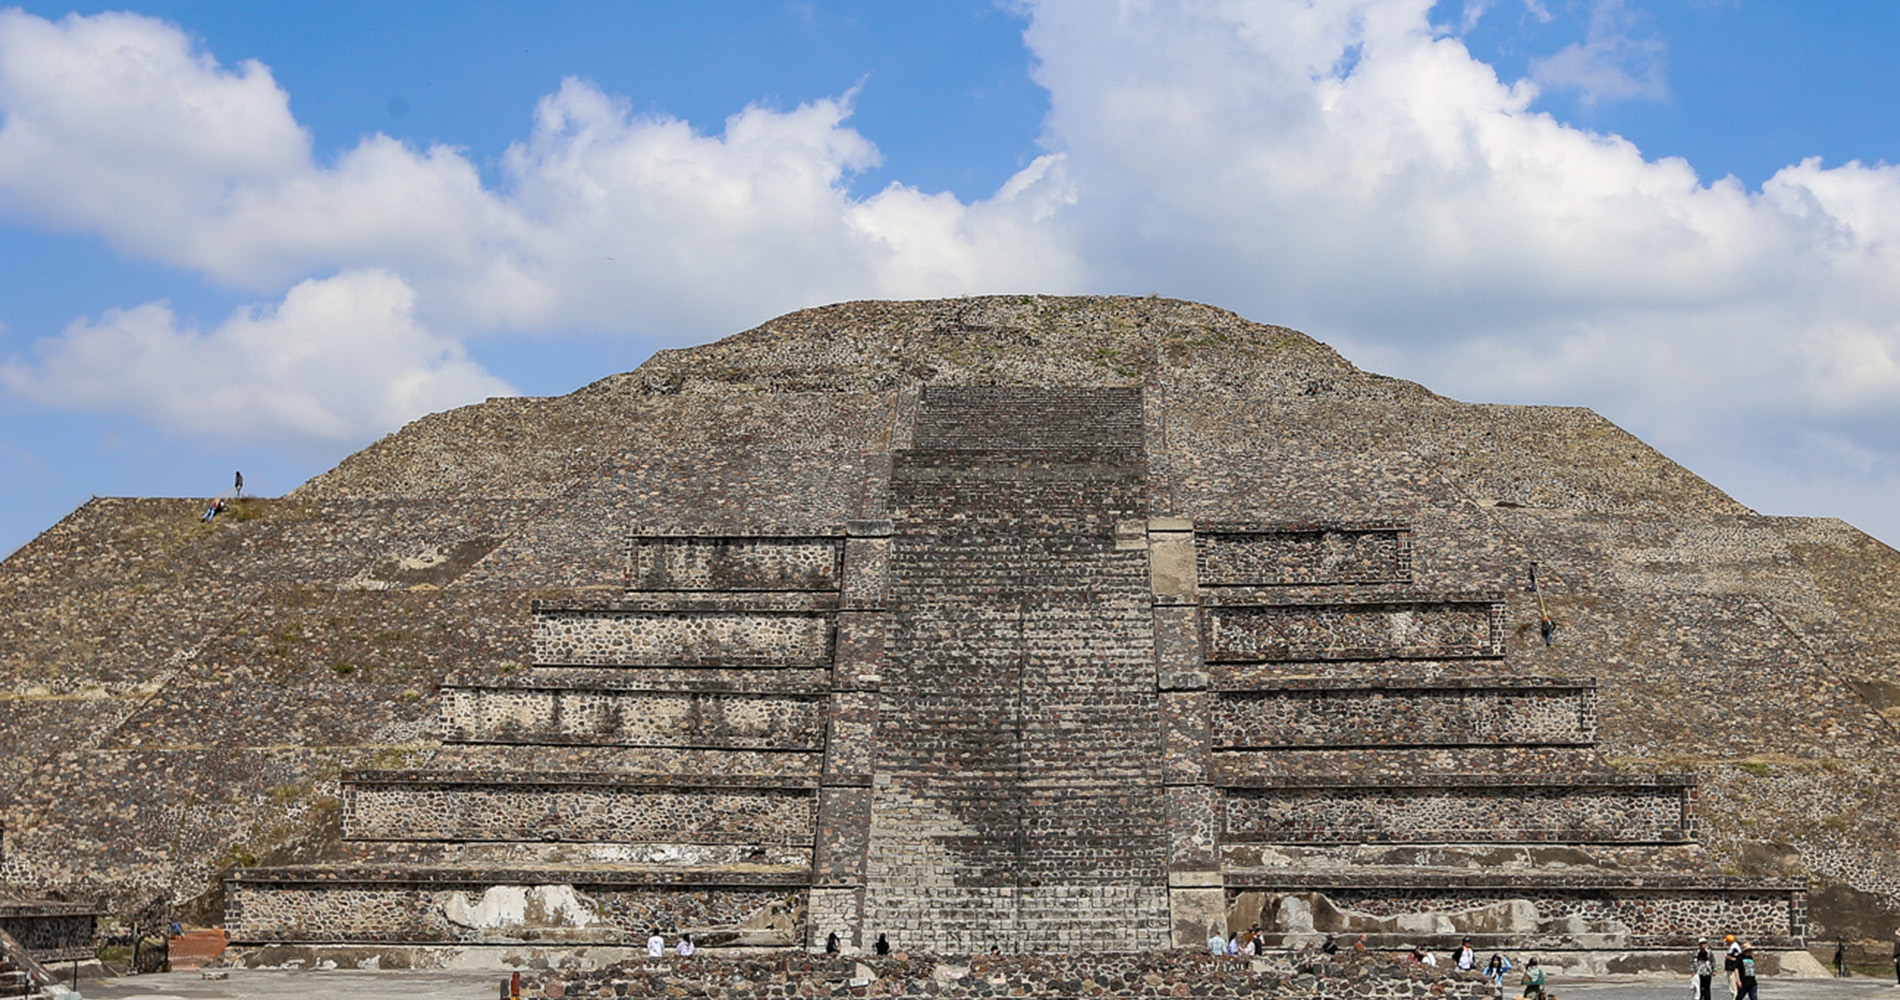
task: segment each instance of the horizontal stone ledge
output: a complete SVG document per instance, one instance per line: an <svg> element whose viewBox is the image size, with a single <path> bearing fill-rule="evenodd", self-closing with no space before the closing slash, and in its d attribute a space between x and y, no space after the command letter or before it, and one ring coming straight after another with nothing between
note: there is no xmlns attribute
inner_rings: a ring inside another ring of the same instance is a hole
<svg viewBox="0 0 1900 1000"><path fill-rule="evenodd" d="M1794 879L1752 878L1744 876L1683 874L1567 873L1527 871L1505 874L1494 871L1346 872L1288 872L1277 869L1231 869L1222 871L1222 881L1226 888L1268 891L1281 890L1374 889L1428 889L1449 888L1509 891L1554 890L1702 891L1729 895L1746 894L1780 894L1807 890L1807 883Z"/></svg>
<svg viewBox="0 0 1900 1000"><path fill-rule="evenodd" d="M1537 789L1564 790L1649 788L1682 790L1696 787L1697 779L1694 774L1640 774L1598 773L1592 774L1448 773L1425 775L1360 775L1344 774L1319 777L1307 775L1227 775L1213 779L1208 784L1225 789L1351 790L1378 789L1434 790L1443 789Z"/></svg>
<svg viewBox="0 0 1900 1000"><path fill-rule="evenodd" d="M692 616L709 614L784 615L831 615L839 609L839 594L835 591L760 591L641 591L614 598L570 598L533 600L530 608L535 615L556 613L673 615Z"/></svg>
<svg viewBox="0 0 1900 1000"><path fill-rule="evenodd" d="M1215 679L1211 687L1219 693L1267 693L1283 691L1336 691L1350 693L1396 691L1426 691L1487 690L1588 691L1597 690L1599 686L1596 677L1576 678L1496 675L1485 676L1425 678L1377 678L1303 677L1267 679L1243 685L1224 677Z"/></svg>
<svg viewBox="0 0 1900 1000"><path fill-rule="evenodd" d="M1278 666L1290 664L1318 664L1342 661L1388 661L1392 662L1431 661L1469 662L1490 661L1502 662L1507 658L1504 652L1480 651L1463 652L1439 648L1423 650L1413 654L1396 651L1389 647L1344 646L1317 653L1310 649L1297 650L1281 655L1272 654L1243 656L1210 654L1206 656L1206 664L1213 669L1248 666Z"/></svg>
<svg viewBox="0 0 1900 1000"><path fill-rule="evenodd" d="M46 900L24 900L0 898L0 919L85 916L96 916L106 914L107 910L95 903Z"/></svg>
<svg viewBox="0 0 1900 1000"><path fill-rule="evenodd" d="M1594 747L1597 741L1586 737L1567 739L1544 738L1476 740L1453 739L1435 740L1396 740L1384 742L1355 742L1334 740L1324 736L1316 736L1309 742L1294 742L1251 744L1213 742L1211 751L1223 753L1298 753L1314 751L1421 749L1436 750L1508 748L1513 749L1573 749Z"/></svg>
<svg viewBox="0 0 1900 1000"><path fill-rule="evenodd" d="M1198 535L1266 535L1307 534L1333 532L1405 532L1413 530L1408 522L1374 520L1370 521L1304 521L1282 522L1242 522L1196 521L1193 528Z"/></svg>
<svg viewBox="0 0 1900 1000"><path fill-rule="evenodd" d="M808 776L688 775L658 773L583 772L461 771L377 769L343 771L340 781L349 785L422 785L456 787L607 787L673 789L812 791L818 787L818 779Z"/></svg>
<svg viewBox="0 0 1900 1000"><path fill-rule="evenodd" d="M858 538L871 538L890 537L893 533L893 523L891 519L854 519L845 521L844 533L847 537Z"/></svg>
<svg viewBox="0 0 1900 1000"><path fill-rule="evenodd" d="M1399 592L1370 593L1362 595L1302 592L1297 588L1302 586L1219 585L1200 583L1198 588L1202 606L1223 610L1282 609L1368 611L1408 611L1423 607L1451 607L1490 610L1505 603L1504 595L1493 592L1447 592L1414 590L1409 587Z"/></svg>
<svg viewBox="0 0 1900 1000"><path fill-rule="evenodd" d="M274 886L336 888L422 886L453 888L483 888L499 885L571 885L578 889L657 886L698 887L809 887L812 875L809 869L727 868L604 868L555 867L440 868L392 865L388 866L306 866L236 869L225 875L224 882L254 887Z"/></svg>
<svg viewBox="0 0 1900 1000"><path fill-rule="evenodd" d="M739 738L720 740L702 737L688 737L667 741L655 739L617 739L611 736L553 733L524 733L516 735L497 733L491 734L447 734L441 738L445 746L565 747L592 747L639 750L727 751L822 756L823 747L810 744L797 745Z"/></svg>
<svg viewBox="0 0 1900 1000"><path fill-rule="evenodd" d="M691 682L675 687L631 687L602 680L577 683L554 679L540 680L531 676L520 681L468 682L457 679L446 680L437 687L440 692L469 692L486 694L547 693L679 695L714 694L737 698L782 699L805 701L823 701L830 693L834 686L780 682L775 685L769 676L759 685L723 681ZM638 668L584 667L584 669L607 671ZM766 668L773 674L782 673L783 669Z"/></svg>
<svg viewBox="0 0 1900 1000"><path fill-rule="evenodd" d="M783 542L817 538L841 538L847 535L847 525L834 523L821 525L772 525L768 524L737 526L727 530L714 530L703 527L655 527L641 525L637 532L624 536L631 541L647 539L710 541Z"/></svg>

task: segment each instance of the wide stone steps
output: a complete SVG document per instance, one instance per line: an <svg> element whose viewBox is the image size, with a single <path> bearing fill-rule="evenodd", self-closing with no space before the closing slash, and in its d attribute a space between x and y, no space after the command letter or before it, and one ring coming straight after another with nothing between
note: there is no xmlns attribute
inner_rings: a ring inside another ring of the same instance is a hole
<svg viewBox="0 0 1900 1000"><path fill-rule="evenodd" d="M1594 679L1482 676L1409 680L1398 678L1356 679L1325 677L1271 679L1230 687L1217 683L1212 705L1212 750L1217 751L1337 750L1358 748L1382 750L1409 747L1590 747L1596 739L1596 685Z"/></svg>
<svg viewBox="0 0 1900 1000"><path fill-rule="evenodd" d="M1221 787L1221 842L1226 843L1343 844L1364 843L1680 843L1695 839L1694 779L1686 776L1597 774L1558 776L1483 773L1394 779L1356 780L1258 777L1246 783Z"/></svg>
<svg viewBox="0 0 1900 1000"><path fill-rule="evenodd" d="M1222 880L1244 923L1259 923L1270 947L1309 944L1317 934L1331 933L1346 948L1364 933L1369 948L1396 950L1423 945L1445 956L1466 936L1477 951L1522 950L1526 941L1536 941L1538 949L1690 949L1699 938L1731 934L1765 948L1801 947L1807 921L1801 881L1732 877L1698 871L1684 873L1545 870L1357 867L1338 871L1228 870Z"/></svg>
<svg viewBox="0 0 1900 1000"><path fill-rule="evenodd" d="M815 836L816 782L782 778L684 778L679 776L565 772L497 773L418 771L356 771L343 774L343 835L348 840L425 841L531 841L718 844L810 844Z"/></svg>
<svg viewBox="0 0 1900 1000"><path fill-rule="evenodd" d="M347 865L241 869L226 876L226 929L233 943L354 944L628 944L644 939L653 927L693 934L703 942L785 947L797 940L796 906L787 903L809 885L810 871L798 866L746 865L707 866L561 865L512 866Z"/></svg>
<svg viewBox="0 0 1900 1000"><path fill-rule="evenodd" d="M449 743L572 744L818 752L824 747L828 693L796 689L780 693L729 689L675 691L630 689L603 685L581 687L532 679L509 685L446 685L441 688L442 739Z"/></svg>

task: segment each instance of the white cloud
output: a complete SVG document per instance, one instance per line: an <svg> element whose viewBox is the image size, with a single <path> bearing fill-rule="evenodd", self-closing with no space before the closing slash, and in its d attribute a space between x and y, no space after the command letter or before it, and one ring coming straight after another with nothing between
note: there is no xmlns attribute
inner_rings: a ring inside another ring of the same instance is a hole
<svg viewBox="0 0 1900 1000"><path fill-rule="evenodd" d="M676 118L640 117L590 84L572 78L537 106L530 136L508 151L502 188L488 189L460 150L439 146L420 152L381 135L369 137L330 164L318 163L268 70L253 62L228 71L171 25L133 15L70 16L55 24L14 10L0 15L0 205L55 225L100 233L128 252L191 269L236 287L271 293L310 274L376 266L399 272L417 289L424 318L455 330L625 329L631 316L676 336L706 336L778 311L837 297L1074 287L1080 270L1056 230L1034 223L1063 191L1054 161L1039 161L1003 196L974 206L896 186L868 199L854 199L846 188L850 175L877 162L876 147L846 124L850 99L818 101L784 112L751 106L731 116L718 136L701 135Z"/></svg>
<svg viewBox="0 0 1900 1000"><path fill-rule="evenodd" d="M1736 470L1742 499L1796 496L1771 482L1812 451L1790 428L1820 429L1855 445L1856 462L1834 462L1832 480L1844 487L1900 465L1900 169L1798 163L1753 193L1731 178L1705 185L1682 160L1650 160L1627 141L1570 127L1532 109L1535 83L1502 81L1458 41L1434 34L1428 0L1121 2L1110 17L1089 0L1040 0L1028 36L1053 107L1046 129L1077 199L1066 219L1079 233L1098 284L1199 297L1335 340L1353 357L1469 398L1590 403L1635 426L1693 465ZM1625 11L1606 4L1595 32L1604 51L1617 51Z"/></svg>
<svg viewBox="0 0 1900 1000"><path fill-rule="evenodd" d="M98 323L77 322L58 337L36 343L34 363L15 361L0 367L0 382L22 398L55 408L132 414L189 436L240 442L270 441L306 445L361 441L426 413L513 390L467 359L458 342L429 332L414 320L414 295L399 278L384 272L360 271L294 285L279 306L242 308L210 332L182 328L164 302L107 312Z"/></svg>
<svg viewBox="0 0 1900 1000"><path fill-rule="evenodd" d="M1623 0L1594 0L1585 41L1568 45L1550 56L1532 61L1531 77L1545 88L1576 90L1584 104L1636 99L1661 99L1669 96L1663 70L1664 45L1657 39L1639 37L1635 32L1638 18Z"/></svg>
<svg viewBox="0 0 1900 1000"><path fill-rule="evenodd" d="M233 406L202 401L250 382L273 386L268 398L245 396L261 427L306 438L375 432L416 411L496 391L455 345L480 333L586 328L678 342L734 330L786 309L833 299L1013 290L1159 292L1208 300L1340 342L1356 359L1470 398L1589 403L1632 425L1693 466L1728 471L1743 497L1823 497L1829 483L1864 496L1900 471L1900 178L1890 166L1794 164L1753 192L1730 178L1707 185L1681 160L1649 160L1628 141L1567 126L1532 107L1540 87L1576 87L1596 101L1659 95L1662 53L1615 0L1597 3L1585 42L1540 64L1533 80L1508 81L1430 24L1431 0L1034 0L1026 38L1050 98L1046 152L992 197L974 203L901 185L858 198L847 183L878 158L871 141L849 126L850 95L784 110L745 107L710 135L571 79L542 101L494 187L454 148L418 150L376 135L331 162L318 162L268 69L249 63L225 69L172 26L127 14L44 21L15 11L0 15L0 207L47 224L101 234L125 250L285 300L202 334L183 330L162 306L145 306L77 325L5 374L13 391L82 406L119 409L212 434ZM390 399L401 382L350 366L362 349L415 377L407 403ZM126 375L125 352L186 378L187 393ZM374 315L382 340L325 318ZM1466 0L1467 24L1489 4ZM1797 468L1806 487L1776 484Z"/></svg>

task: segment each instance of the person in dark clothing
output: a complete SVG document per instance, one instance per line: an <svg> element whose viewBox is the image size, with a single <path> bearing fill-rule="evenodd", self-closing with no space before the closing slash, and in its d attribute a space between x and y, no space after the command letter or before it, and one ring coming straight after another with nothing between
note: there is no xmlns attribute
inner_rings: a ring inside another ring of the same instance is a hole
<svg viewBox="0 0 1900 1000"><path fill-rule="evenodd" d="M1741 951L1741 946L1733 935L1725 935L1726 948L1724 962L1724 969L1725 979L1730 987L1732 1000L1739 997L1739 984L1737 976Z"/></svg>
<svg viewBox="0 0 1900 1000"><path fill-rule="evenodd" d="M1837 977L1843 977L1847 976L1846 960L1844 948L1844 940L1838 940L1832 961Z"/></svg>
<svg viewBox="0 0 1900 1000"><path fill-rule="evenodd" d="M1332 934L1328 933L1325 937L1320 950L1325 954L1330 956L1338 953L1339 947Z"/></svg>
<svg viewBox="0 0 1900 1000"><path fill-rule="evenodd" d="M1693 971L1696 978L1698 991L1698 1000L1710 1000L1710 995L1713 970L1713 958L1706 938L1699 940L1699 945L1693 961Z"/></svg>
<svg viewBox="0 0 1900 1000"><path fill-rule="evenodd" d="M1759 1000L1757 989L1756 964L1752 947L1744 945L1738 962L1737 975L1737 1000Z"/></svg>
<svg viewBox="0 0 1900 1000"><path fill-rule="evenodd" d="M838 954L840 950L840 944L838 936L835 932L830 932L826 940L825 949L825 954Z"/></svg>
<svg viewBox="0 0 1900 1000"><path fill-rule="evenodd" d="M875 953L880 956L886 956L890 954L891 948L887 938L886 934L881 932L877 938L874 947Z"/></svg>
<svg viewBox="0 0 1900 1000"><path fill-rule="evenodd" d="M1900 930L1896 930L1894 939L1893 956L1895 966L1896 980L1896 985L1900 987Z"/></svg>

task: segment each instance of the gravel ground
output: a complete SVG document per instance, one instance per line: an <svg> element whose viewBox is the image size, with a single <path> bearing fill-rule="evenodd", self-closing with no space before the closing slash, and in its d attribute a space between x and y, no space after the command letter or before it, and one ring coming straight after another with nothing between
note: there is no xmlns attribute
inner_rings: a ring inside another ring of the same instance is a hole
<svg viewBox="0 0 1900 1000"><path fill-rule="evenodd" d="M330 996L358 1000L486 1000L497 997L505 972L358 971L354 970L298 971L235 969L227 980L206 981L196 971L81 982L81 993L85 1000L314 1000ZM1573 978L1557 976L1548 986L1562 1000L1695 1000L1687 978L1636 977ZM1900 990L1890 981L1859 977L1847 979L1792 978L1761 980L1761 1000L1900 1000ZM1718 983L1713 1000L1724 1000L1727 994Z"/></svg>

